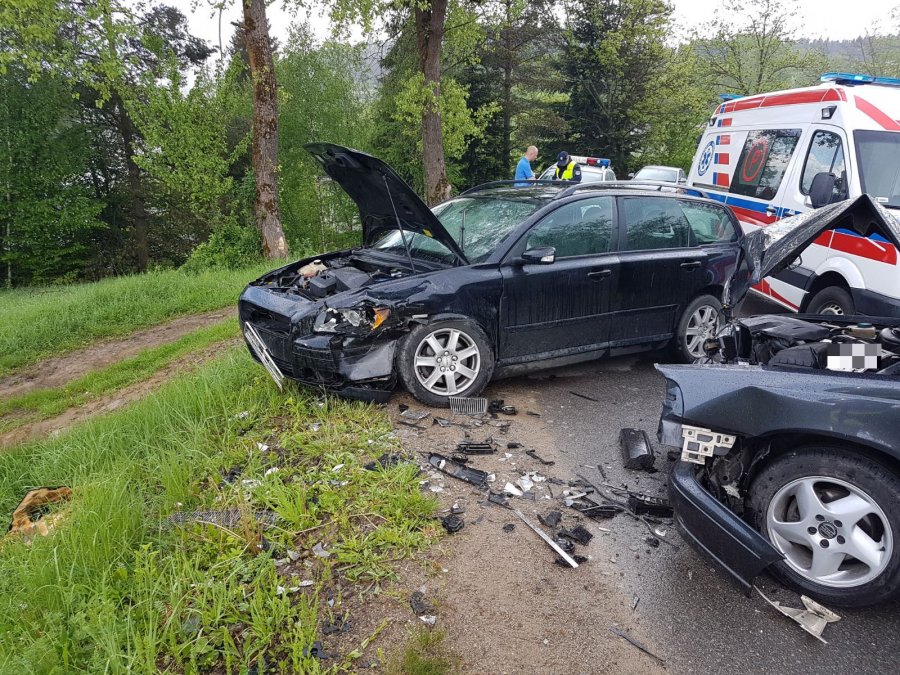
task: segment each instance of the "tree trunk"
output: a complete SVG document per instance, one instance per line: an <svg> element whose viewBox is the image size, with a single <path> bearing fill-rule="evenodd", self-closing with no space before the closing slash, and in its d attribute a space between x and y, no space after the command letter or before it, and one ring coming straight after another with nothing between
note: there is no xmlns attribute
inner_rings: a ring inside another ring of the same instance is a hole
<svg viewBox="0 0 900 675"><path fill-rule="evenodd" d="M256 189L255 210L257 226L262 236L264 253L267 258L287 257L288 250L281 223L277 182L278 121L277 114L277 92L272 51L266 15L265 0L242 0L244 16L244 36L253 87L252 158Z"/></svg>
<svg viewBox="0 0 900 675"><path fill-rule="evenodd" d="M126 109L122 98L117 94L113 94L113 100L117 113L116 117L122 138L125 157L129 195L131 205L135 260L138 270L142 272L146 270L149 264L149 245L148 216L145 203L140 167L134 162L136 140L138 136L138 131Z"/></svg>
<svg viewBox="0 0 900 675"><path fill-rule="evenodd" d="M449 198L451 188L446 171L443 144L442 122L439 107L441 68L441 51L448 0L432 0L424 10L417 6L415 10L416 42L420 68L424 76L424 85L428 93L422 115L421 126L422 131L426 200L430 206Z"/></svg>

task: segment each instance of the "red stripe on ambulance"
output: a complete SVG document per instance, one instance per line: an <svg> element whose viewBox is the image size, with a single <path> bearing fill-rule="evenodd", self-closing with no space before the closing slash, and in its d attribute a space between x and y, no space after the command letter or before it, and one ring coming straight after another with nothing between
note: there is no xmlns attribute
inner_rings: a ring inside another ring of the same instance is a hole
<svg viewBox="0 0 900 675"><path fill-rule="evenodd" d="M856 107L862 112L867 115L884 128L891 131L900 131L900 124L895 120L868 101L857 95L855 98Z"/></svg>

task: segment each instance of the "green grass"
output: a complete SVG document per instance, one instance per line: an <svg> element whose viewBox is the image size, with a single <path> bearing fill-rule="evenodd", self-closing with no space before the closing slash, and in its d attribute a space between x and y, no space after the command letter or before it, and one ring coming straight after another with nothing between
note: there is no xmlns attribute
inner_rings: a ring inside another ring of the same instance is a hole
<svg viewBox="0 0 900 675"><path fill-rule="evenodd" d="M359 650L322 663L304 654L334 609L318 599L323 592L354 581L373 582L391 578L396 561L422 550L440 535L433 516L434 501L420 492L417 466L405 463L379 472L361 468L370 457L398 449L385 413L373 406L330 399L322 402L305 393L280 394L259 366L239 347L122 411L79 425L67 434L0 454L0 513L9 514L30 486L69 485L75 493L63 519L48 537L37 537L30 545L14 537L0 541L0 672L244 672L257 665L259 672L315 672L351 668ZM241 508L242 524L232 528L203 525L165 527L167 517L177 510ZM316 585L278 596L277 586L290 587L300 579L283 578L274 560L291 549L304 556L292 569ZM251 514L265 508L278 515L277 525L262 532ZM309 554L317 542L325 542L332 555L325 560ZM222 480L232 468L237 480Z"/></svg>
<svg viewBox="0 0 900 675"><path fill-rule="evenodd" d="M438 630L420 629L409 641L405 648L388 664L387 675L447 675L454 671L454 659L444 644L445 632Z"/></svg>
<svg viewBox="0 0 900 675"><path fill-rule="evenodd" d="M34 390L27 393L0 401L0 432L7 431L27 423L50 418L60 414L69 408L82 405L110 393L148 378L160 369L191 352L201 350L214 344L239 335L236 319L229 319L191 332L172 342L144 350L137 355L86 375L57 388Z"/></svg>
<svg viewBox="0 0 900 675"><path fill-rule="evenodd" d="M209 311L234 304L244 284L279 264L271 261L241 270L217 270L194 274L173 270L106 279L99 282L67 286L0 291L0 376L49 356L77 349L99 339L129 334L137 329L157 324L178 316Z"/></svg>

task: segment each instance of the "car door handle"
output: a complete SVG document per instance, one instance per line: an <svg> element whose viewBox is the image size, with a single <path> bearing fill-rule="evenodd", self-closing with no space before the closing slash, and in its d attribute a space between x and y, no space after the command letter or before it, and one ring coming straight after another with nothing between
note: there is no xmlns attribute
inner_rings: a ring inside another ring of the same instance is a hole
<svg viewBox="0 0 900 675"><path fill-rule="evenodd" d="M690 261L688 262L684 262L680 264L681 268L690 270L691 269L695 269L701 266L701 261Z"/></svg>
<svg viewBox="0 0 900 675"><path fill-rule="evenodd" d="M766 213L770 215L777 215L777 213L778 209L771 205L766 208Z"/></svg>
<svg viewBox="0 0 900 675"><path fill-rule="evenodd" d="M587 275L590 278L600 280L607 278L611 275L611 269L606 269L602 270L590 271Z"/></svg>

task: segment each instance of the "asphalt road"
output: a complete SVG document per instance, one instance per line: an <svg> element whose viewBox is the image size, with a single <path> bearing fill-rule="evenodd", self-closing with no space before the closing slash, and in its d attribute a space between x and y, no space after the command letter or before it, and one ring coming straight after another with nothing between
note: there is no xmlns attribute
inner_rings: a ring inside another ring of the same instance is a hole
<svg viewBox="0 0 900 675"><path fill-rule="evenodd" d="M651 549L644 541L648 533L641 525L621 516L608 522L604 546L616 560L622 592L638 600L635 610L673 673L897 673L900 648L900 603L859 610L835 608L843 618L825 629L826 646L765 603L756 593L748 598L671 531L666 536L679 546L662 545ZM645 429L659 452L657 466L667 469L666 449L657 445L655 434L663 393L663 380L652 366L659 353L603 361L502 381L492 385L513 401L517 392L539 392L543 422L570 465L555 467L601 481L596 465L604 465L609 482L654 494L663 494L666 473L647 474L623 469L617 438L622 426ZM798 596L766 576L757 581L768 596L789 606L802 607ZM772 306L755 299L741 313L750 314L774 311ZM578 397L573 392L594 398L597 402Z"/></svg>

